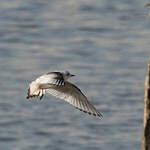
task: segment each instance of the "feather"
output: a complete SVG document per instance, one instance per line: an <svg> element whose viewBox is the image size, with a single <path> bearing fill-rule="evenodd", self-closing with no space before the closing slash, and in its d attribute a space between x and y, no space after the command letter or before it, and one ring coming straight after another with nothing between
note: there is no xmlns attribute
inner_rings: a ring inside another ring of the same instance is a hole
<svg viewBox="0 0 150 150"><path fill-rule="evenodd" d="M90 114L92 114L96 116L102 117L102 114L87 100L86 96L82 93L80 89L73 84L67 81L66 81L64 86L61 85L59 86L54 85L50 84L41 84L40 87L41 89L45 89L46 93L50 94L57 97L57 98L64 99L64 100L78 109L84 112L86 112Z"/></svg>

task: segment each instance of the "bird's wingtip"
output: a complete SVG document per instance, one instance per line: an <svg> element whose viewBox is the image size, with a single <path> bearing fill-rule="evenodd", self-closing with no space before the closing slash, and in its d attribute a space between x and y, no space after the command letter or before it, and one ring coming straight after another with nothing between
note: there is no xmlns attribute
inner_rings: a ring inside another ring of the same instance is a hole
<svg viewBox="0 0 150 150"><path fill-rule="evenodd" d="M101 120L103 117L103 115L101 113L99 114L98 115L98 116Z"/></svg>

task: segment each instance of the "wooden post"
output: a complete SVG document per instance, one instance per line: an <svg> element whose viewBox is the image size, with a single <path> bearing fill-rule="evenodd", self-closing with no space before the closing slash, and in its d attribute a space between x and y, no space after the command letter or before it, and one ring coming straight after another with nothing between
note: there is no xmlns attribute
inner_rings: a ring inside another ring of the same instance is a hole
<svg viewBox="0 0 150 150"><path fill-rule="evenodd" d="M142 146L142 150L150 150L150 59L149 57L149 61L148 61L146 74L145 83L144 98L144 114L143 127L143 131Z"/></svg>

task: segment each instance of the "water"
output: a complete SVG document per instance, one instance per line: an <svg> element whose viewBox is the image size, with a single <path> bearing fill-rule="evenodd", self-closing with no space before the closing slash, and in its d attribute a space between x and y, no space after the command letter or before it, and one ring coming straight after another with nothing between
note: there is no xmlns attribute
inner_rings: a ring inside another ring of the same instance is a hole
<svg viewBox="0 0 150 150"><path fill-rule="evenodd" d="M143 96L146 65L150 50L149 46L150 32L149 28L150 22L147 16L148 12L144 6L147 1L144 2L139 0L132 1L126 0L121 1L117 0L100 0L102 1L78 0L50 0L37 1L31 0L0 0L0 71L1 69L0 78L1 82L0 91L0 149L3 150L91 150L135 150L140 149L142 130L143 106ZM45 96L42 102L37 99L26 101L27 87L29 83L41 74L56 70L68 70L77 76L70 80L83 90L89 99L102 113L104 118L101 120L78 111L63 101L51 96Z"/></svg>

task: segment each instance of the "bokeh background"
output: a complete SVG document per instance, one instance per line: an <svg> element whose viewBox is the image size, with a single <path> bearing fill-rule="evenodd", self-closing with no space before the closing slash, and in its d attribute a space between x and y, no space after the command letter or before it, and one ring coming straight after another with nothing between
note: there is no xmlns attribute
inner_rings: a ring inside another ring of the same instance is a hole
<svg viewBox="0 0 150 150"><path fill-rule="evenodd" d="M0 150L87 150L135 150L140 149L142 130L144 85L146 65L150 52L150 21L148 17L148 11L144 6L148 1L134 0L69 0L0 0ZM47 95L42 101L35 99L28 101L26 99L28 84L37 77L42 74L52 71L60 71L68 70L77 76L70 80L79 87L86 94L88 98L104 116L102 120L95 117L83 113L75 109L63 101Z"/></svg>

